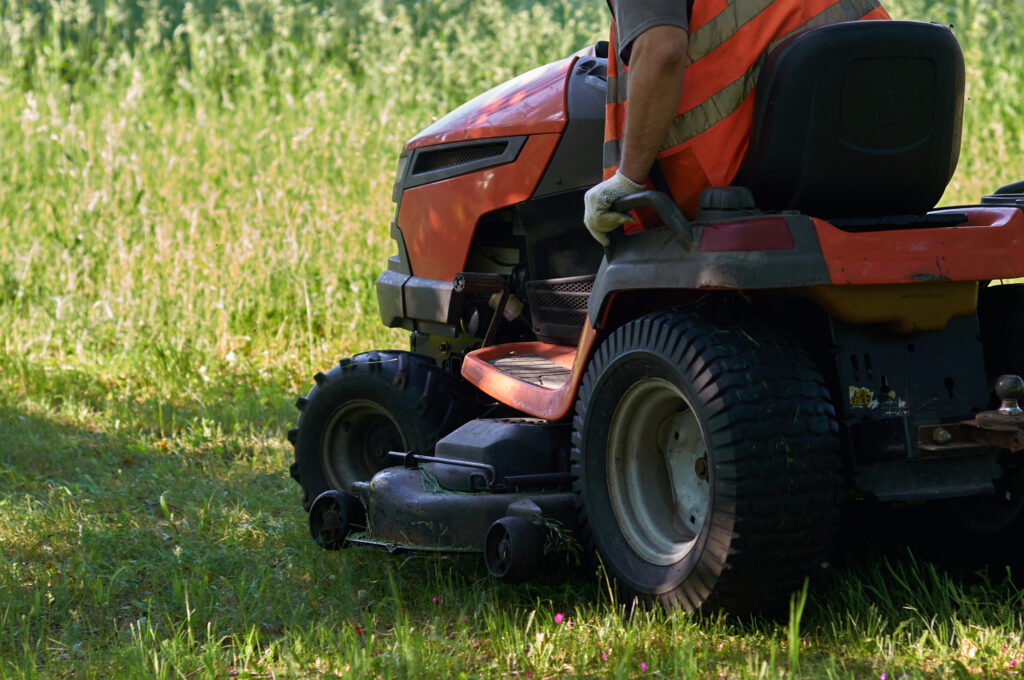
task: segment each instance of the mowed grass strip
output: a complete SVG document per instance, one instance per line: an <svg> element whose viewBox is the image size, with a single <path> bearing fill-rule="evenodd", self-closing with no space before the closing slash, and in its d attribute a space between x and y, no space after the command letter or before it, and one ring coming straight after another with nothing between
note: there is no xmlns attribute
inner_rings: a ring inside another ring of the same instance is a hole
<svg viewBox="0 0 1024 680"><path fill-rule="evenodd" d="M405 336L380 326L373 283L393 251L389 236L392 172L403 141L437 117L485 88L606 36L602 2L423 0L320 3L295 0L174 3L9 0L0 7L0 566L0 677L639 677L1016 677L1023 659L1020 592L998 572L976 576L911 557L901 545L885 542L840 556L828 579L813 585L801 619L735 621L646 614L625 620L600 573L585 568L515 589L491 581L477 559L394 556L354 550L328 554L311 544L287 468L291 454L283 435L294 422L293 399L339 357L372 348L405 347ZM953 23L969 64L963 154L945 203L967 202L1023 176L1021 4L904 1L891 8L895 16Z"/></svg>

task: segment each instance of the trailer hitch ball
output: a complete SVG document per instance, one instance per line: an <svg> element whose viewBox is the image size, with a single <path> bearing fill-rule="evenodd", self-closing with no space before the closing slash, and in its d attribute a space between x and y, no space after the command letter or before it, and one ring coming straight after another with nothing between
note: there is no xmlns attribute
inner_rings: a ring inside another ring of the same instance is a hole
<svg viewBox="0 0 1024 680"><path fill-rule="evenodd" d="M996 380L995 390L998 397L1002 402L998 412L1005 415L1020 415L1024 412L1019 405L1019 401L1024 395L1024 379L1017 375L1002 375Z"/></svg>
<svg viewBox="0 0 1024 680"><path fill-rule="evenodd" d="M533 577L539 570L544 548L544 532L540 526L522 517L514 516L506 516L495 521L488 530L484 542L484 558L489 573L497 579L507 583L521 583Z"/></svg>
<svg viewBox="0 0 1024 680"><path fill-rule="evenodd" d="M318 495L310 506L309 515L309 527L311 536L316 543L327 550L337 550L345 545L345 539L353 528L365 526L365 511L359 500L353 496L336 490L329 490Z"/></svg>

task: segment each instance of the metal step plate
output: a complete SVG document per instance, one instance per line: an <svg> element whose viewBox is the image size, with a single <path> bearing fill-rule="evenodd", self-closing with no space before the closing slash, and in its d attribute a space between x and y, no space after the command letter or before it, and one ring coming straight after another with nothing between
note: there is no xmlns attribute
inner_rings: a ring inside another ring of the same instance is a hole
<svg viewBox="0 0 1024 680"><path fill-rule="evenodd" d="M500 357L487 361L491 366L503 373L524 382L549 389L557 389L563 386L568 380L571 374L569 369L541 356L534 354L515 354L507 356Z"/></svg>

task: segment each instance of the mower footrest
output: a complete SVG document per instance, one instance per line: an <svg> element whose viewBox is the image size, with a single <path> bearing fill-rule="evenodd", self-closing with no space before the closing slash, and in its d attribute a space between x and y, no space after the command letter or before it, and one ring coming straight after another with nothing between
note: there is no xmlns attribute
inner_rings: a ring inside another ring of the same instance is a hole
<svg viewBox="0 0 1024 680"><path fill-rule="evenodd" d="M494 358L486 362L499 371L518 380L540 387L551 389L557 389L563 386L569 379L571 372L571 367L566 367L544 356L533 354L522 354Z"/></svg>
<svg viewBox="0 0 1024 680"><path fill-rule="evenodd" d="M577 348L540 342L521 342L485 347L465 356L461 375L484 392L498 400L532 416L549 420L559 420L571 409L582 370L576 370ZM584 333L584 341L592 341L593 334L586 329Z"/></svg>

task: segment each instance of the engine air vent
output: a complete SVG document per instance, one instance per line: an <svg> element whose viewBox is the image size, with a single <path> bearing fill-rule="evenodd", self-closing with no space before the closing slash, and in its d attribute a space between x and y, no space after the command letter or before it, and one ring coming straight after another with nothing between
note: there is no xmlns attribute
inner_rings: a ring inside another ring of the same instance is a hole
<svg viewBox="0 0 1024 680"><path fill-rule="evenodd" d="M595 280L595 275L582 276L530 281L526 283L526 290L534 331L540 341L560 345L575 345L578 341L583 327L586 321L588 300Z"/></svg>
<svg viewBox="0 0 1024 680"><path fill-rule="evenodd" d="M509 145L508 141L499 141L426 151L418 152L412 174L416 175L450 168L501 156L505 152Z"/></svg>

